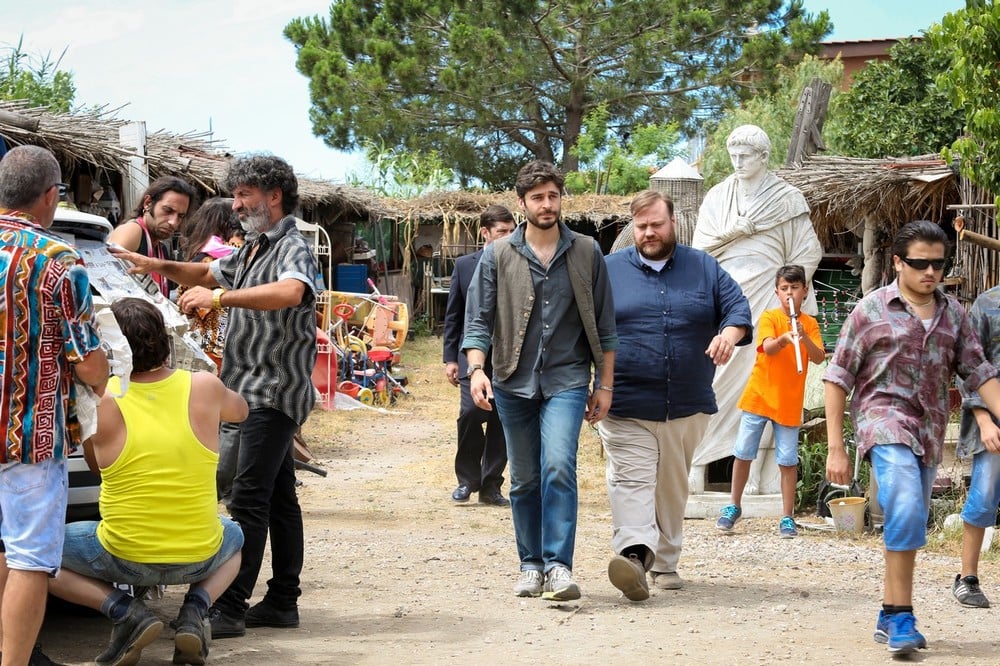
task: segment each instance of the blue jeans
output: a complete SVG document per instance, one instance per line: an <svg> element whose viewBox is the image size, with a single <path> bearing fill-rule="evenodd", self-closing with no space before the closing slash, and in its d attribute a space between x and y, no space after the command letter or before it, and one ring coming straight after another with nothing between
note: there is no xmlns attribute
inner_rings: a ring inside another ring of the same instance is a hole
<svg viewBox="0 0 1000 666"><path fill-rule="evenodd" d="M268 580L266 598L274 607L281 609L294 607L300 594L299 578L303 564L304 539L302 515L296 492L293 453L293 438L299 426L283 412L268 408L254 408L240 425L240 436L236 474L233 482L230 514L243 530L244 544L240 569L236 579L214 604L227 616L243 617L260 572L265 548L270 534L272 578Z"/></svg>
<svg viewBox="0 0 1000 666"><path fill-rule="evenodd" d="M798 465L798 446L799 428L781 425L769 418L749 412L743 410L732 455L736 458L745 461L753 461L757 457L762 436L766 425L770 422L773 428L776 457L776 461L779 466L794 467Z"/></svg>
<svg viewBox="0 0 1000 666"><path fill-rule="evenodd" d="M13 461L0 466L0 538L6 554L7 566L11 569L30 571L44 571L54 576L60 565L64 536L64 525L68 494L67 460L50 458L32 465Z"/></svg>
<svg viewBox="0 0 1000 666"><path fill-rule="evenodd" d="M995 525L997 516L997 509L1000 502L1000 454L995 454L988 451L983 451L973 456L971 482L966 500L961 515L963 521L975 527L984 528Z"/></svg>
<svg viewBox="0 0 1000 666"><path fill-rule="evenodd" d="M586 407L588 387L583 386L560 392L546 399L523 398L494 388L495 401L506 436L510 478L510 497L518 554L522 570L548 571L558 563L572 570L578 507L576 465L579 434Z"/></svg>
<svg viewBox="0 0 1000 666"><path fill-rule="evenodd" d="M195 584L204 580L241 550L243 543L243 534L238 524L228 518L219 516L223 529L222 542L217 552L205 561L189 563L157 564L139 563L114 556L105 549L97 535L98 521L83 521L67 524L65 530L66 536L62 559L63 568L82 575L112 583L119 583L145 587L165 585Z"/></svg>
<svg viewBox="0 0 1000 666"><path fill-rule="evenodd" d="M937 466L925 467L909 446L898 444L877 444L870 449L869 456L878 486L878 501L884 512L883 540L886 550L897 552L915 550L926 545L926 531L932 487L937 473Z"/></svg>

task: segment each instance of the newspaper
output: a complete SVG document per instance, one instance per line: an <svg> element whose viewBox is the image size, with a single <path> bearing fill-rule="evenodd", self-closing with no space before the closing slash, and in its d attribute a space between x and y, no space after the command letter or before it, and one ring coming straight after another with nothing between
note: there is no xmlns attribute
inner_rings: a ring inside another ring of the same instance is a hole
<svg viewBox="0 0 1000 666"><path fill-rule="evenodd" d="M161 313L170 336L171 356L171 367L191 371L203 370L215 373L218 367L204 352L189 330L188 320L173 303L161 293L158 287L148 275L130 275L128 271L130 264L112 255L103 242L76 238L75 245L85 264L92 287L106 302L111 303L126 297L138 297L153 303ZM102 332L108 329L108 322L101 320Z"/></svg>

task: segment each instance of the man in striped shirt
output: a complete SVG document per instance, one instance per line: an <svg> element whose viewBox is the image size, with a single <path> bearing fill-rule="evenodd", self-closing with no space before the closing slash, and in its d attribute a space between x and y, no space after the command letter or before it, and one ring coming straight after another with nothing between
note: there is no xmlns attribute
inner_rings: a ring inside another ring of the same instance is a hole
<svg viewBox="0 0 1000 666"><path fill-rule="evenodd" d="M209 263L172 262L114 250L116 255L135 264L134 273L159 272L177 283L190 286L178 300L179 309L189 313L201 309L229 307L229 325L220 376L226 386L245 397L251 411L241 426L230 513L243 529L245 539L241 569L232 585L218 598L210 614L213 638L243 636L246 627L298 627L299 576L303 565L303 520L294 485L293 436L310 412L316 399L310 376L316 359L315 277L317 269L310 245L297 229L293 213L298 203L297 180L289 164L275 156L257 155L234 160L224 185L234 194L233 208L247 232L246 244L235 253ZM264 599L248 610L248 602L256 582L270 532L272 574Z"/></svg>

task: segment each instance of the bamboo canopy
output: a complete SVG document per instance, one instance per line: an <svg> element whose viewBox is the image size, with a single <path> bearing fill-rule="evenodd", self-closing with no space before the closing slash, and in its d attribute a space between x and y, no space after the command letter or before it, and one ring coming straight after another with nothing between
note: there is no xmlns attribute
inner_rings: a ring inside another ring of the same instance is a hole
<svg viewBox="0 0 1000 666"><path fill-rule="evenodd" d="M99 108L71 113L56 113L44 108L34 107L23 101L0 101L0 134L9 146L28 144L42 146L53 152L64 166L93 165L106 171L126 173L128 159L136 156L133 150L120 145L119 130L131 122L117 117L118 109ZM164 175L176 175L191 181L210 196L222 194L221 184L233 155L218 141L205 132L174 133L160 130L147 134L147 149L144 157L151 179ZM368 191L299 176L299 198L305 209L323 209L322 222L369 220L385 212L381 202Z"/></svg>
<svg viewBox="0 0 1000 666"><path fill-rule="evenodd" d="M828 249L845 244L841 237L848 233L860 239L866 216L877 221L881 238L892 239L900 227L911 221L923 219L940 222L948 216L947 205L960 203L959 182L953 170L935 155L905 158L869 159L815 155L805 158L797 167L778 170L777 174L802 191L811 209L811 218L822 245Z"/></svg>

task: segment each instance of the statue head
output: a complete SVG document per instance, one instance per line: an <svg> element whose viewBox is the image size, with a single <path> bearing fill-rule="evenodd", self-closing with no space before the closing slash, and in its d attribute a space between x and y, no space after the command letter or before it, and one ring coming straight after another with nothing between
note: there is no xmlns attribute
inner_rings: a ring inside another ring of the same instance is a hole
<svg viewBox="0 0 1000 666"><path fill-rule="evenodd" d="M727 139L727 147L736 176L741 180L755 180L766 172L771 148L771 143L767 134L760 127L753 125L742 125L733 130Z"/></svg>

